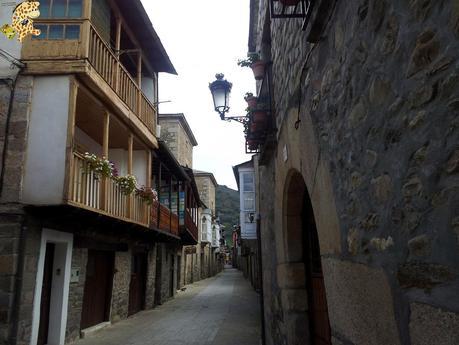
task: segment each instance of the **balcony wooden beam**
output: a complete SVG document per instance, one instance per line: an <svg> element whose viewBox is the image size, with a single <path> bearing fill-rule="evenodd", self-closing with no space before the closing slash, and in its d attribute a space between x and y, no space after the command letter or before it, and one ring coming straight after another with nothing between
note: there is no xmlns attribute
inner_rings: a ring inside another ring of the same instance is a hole
<svg viewBox="0 0 459 345"><path fill-rule="evenodd" d="M110 113L106 110L104 114L103 133L103 139L102 156L109 160L109 141L110 119ZM108 210L108 186L109 180L105 176L102 180L100 198L100 203L102 210Z"/></svg>
<svg viewBox="0 0 459 345"><path fill-rule="evenodd" d="M75 132L76 104L77 103L78 89L79 86L77 82L74 78L71 78L70 86L69 103L69 112L68 119L67 136L66 159L66 171L70 172L74 170L74 162L73 155ZM73 185L73 174L68 173L66 176L64 182L64 200L69 200L72 193Z"/></svg>

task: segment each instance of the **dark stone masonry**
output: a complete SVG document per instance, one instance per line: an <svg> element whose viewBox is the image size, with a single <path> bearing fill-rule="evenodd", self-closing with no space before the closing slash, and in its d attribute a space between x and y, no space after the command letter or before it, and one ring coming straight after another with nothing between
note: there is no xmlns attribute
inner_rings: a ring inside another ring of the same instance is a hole
<svg viewBox="0 0 459 345"><path fill-rule="evenodd" d="M293 169L302 174L311 198L319 234L333 344L454 344L459 342L459 247L458 228L459 206L459 52L459 5L457 1L402 0L316 1L309 25L302 32L302 21L293 19L269 19L268 1L253 1L251 49L261 53L263 59L272 62L273 112L276 128L274 150L262 150L260 172L263 252L267 332L274 339L267 344L295 344L295 316L284 304L279 265L284 261L285 229L282 224L282 201L272 205L273 200L283 200L286 182ZM320 27L320 36L314 33Z"/></svg>

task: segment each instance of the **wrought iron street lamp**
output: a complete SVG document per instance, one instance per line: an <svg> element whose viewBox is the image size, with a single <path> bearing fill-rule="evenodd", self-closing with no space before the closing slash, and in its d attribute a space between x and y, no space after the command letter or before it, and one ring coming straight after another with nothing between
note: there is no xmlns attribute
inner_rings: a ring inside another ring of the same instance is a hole
<svg viewBox="0 0 459 345"><path fill-rule="evenodd" d="M216 74L216 80L209 84L209 88L212 94L214 105L215 111L219 113L221 119L227 121L233 120L241 123L246 124L248 120L246 116L224 116L230 110L229 102L232 85L233 84L224 79L224 74L218 73L220 74Z"/></svg>

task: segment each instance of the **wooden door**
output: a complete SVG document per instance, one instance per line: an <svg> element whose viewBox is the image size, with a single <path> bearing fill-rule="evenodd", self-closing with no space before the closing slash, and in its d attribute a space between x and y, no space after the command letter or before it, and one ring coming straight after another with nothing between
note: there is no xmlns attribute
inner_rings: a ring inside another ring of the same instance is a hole
<svg viewBox="0 0 459 345"><path fill-rule="evenodd" d="M147 255L144 253L139 253L132 256L131 267L131 275L129 295L129 300L128 315L132 315L144 309L145 293L146 286L147 268Z"/></svg>
<svg viewBox="0 0 459 345"><path fill-rule="evenodd" d="M318 345L331 345L331 335L328 312L324 279L322 270L319 241L316 226L312 209L309 199L304 201L302 222L303 224L303 251L306 273L306 284L308 292L309 306L309 325L311 337L311 344Z"/></svg>
<svg viewBox="0 0 459 345"><path fill-rule="evenodd" d="M109 320L110 305L113 281L114 259L114 253L106 251L88 250L88 259L86 271L86 278L84 291L82 317L81 322L81 328L84 329Z"/></svg>
<svg viewBox="0 0 459 345"><path fill-rule="evenodd" d="M47 243L46 248L43 277L41 297L40 314L40 318L38 338L37 345L43 345L47 344L48 340L49 318L51 297L51 293L53 272L54 256L55 248L55 244L51 243Z"/></svg>

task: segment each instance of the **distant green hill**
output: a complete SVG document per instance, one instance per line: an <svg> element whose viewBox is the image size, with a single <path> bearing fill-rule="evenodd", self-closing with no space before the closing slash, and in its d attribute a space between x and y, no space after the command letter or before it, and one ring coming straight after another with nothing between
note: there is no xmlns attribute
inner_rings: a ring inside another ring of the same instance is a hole
<svg viewBox="0 0 459 345"><path fill-rule="evenodd" d="M239 192L228 187L219 185L216 190L216 211L217 215L219 215L221 223L226 227L225 235L228 245L232 246L232 233L233 225L239 224L240 218L240 203Z"/></svg>

